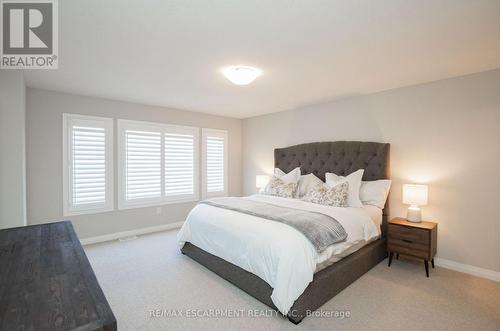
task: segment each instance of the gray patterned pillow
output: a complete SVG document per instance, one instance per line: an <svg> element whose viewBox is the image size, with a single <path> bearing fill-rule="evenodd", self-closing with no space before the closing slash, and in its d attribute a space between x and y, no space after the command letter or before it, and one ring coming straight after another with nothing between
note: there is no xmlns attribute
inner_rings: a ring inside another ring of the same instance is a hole
<svg viewBox="0 0 500 331"><path fill-rule="evenodd" d="M282 197L287 198L293 198L297 189L298 185L297 183L291 183L285 184L280 178L273 176L270 180L263 192L264 194Z"/></svg>
<svg viewBox="0 0 500 331"><path fill-rule="evenodd" d="M347 203L349 187L349 183L347 181L332 187L322 184L318 184L312 189L307 192L303 199L305 201L325 205L337 207L347 207Z"/></svg>

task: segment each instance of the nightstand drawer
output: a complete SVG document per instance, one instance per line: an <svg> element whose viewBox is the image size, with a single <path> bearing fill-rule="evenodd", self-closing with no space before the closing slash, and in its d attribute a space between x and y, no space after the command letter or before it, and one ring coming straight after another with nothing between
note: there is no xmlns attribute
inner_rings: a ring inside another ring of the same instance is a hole
<svg viewBox="0 0 500 331"><path fill-rule="evenodd" d="M405 239L397 239L389 237L388 240L388 250L390 251L422 258L427 259L430 255L429 248L428 244L425 244Z"/></svg>
<svg viewBox="0 0 500 331"><path fill-rule="evenodd" d="M406 255L427 259L429 258L429 254L426 252L403 246L396 245L392 244L393 245L388 245L388 249L390 252L394 252Z"/></svg>
<svg viewBox="0 0 500 331"><path fill-rule="evenodd" d="M389 227L388 234L388 238L408 240L412 242L422 243L425 244L429 244L430 240L430 231L424 229L414 228L398 225L393 224L389 224L388 227Z"/></svg>

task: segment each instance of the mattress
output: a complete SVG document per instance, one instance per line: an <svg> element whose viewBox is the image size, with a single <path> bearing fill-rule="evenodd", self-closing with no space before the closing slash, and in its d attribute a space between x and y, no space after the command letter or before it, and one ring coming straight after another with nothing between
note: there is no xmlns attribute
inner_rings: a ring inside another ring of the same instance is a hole
<svg viewBox="0 0 500 331"><path fill-rule="evenodd" d="M190 213L178 235L178 241L181 246L189 242L201 249L258 276L273 288L271 299L277 308L286 315L289 309L313 279L314 274L319 266L334 263L336 257L355 251L367 243L380 237L380 227L375 223L379 220L372 208L343 208L324 206L293 199L288 199L263 195L255 195L247 198L287 207L319 212L335 218L344 228L348 235L345 242L332 245L320 254L314 248L312 244L303 234L286 224L204 204L197 205Z"/></svg>
<svg viewBox="0 0 500 331"><path fill-rule="evenodd" d="M376 226L378 230L378 235L368 238L368 240L360 240L356 242L349 241L338 243L328 247L318 258L315 273L331 265L345 257L355 252L369 243L380 238L383 213L381 209L375 206L369 205L364 205L362 208L371 219Z"/></svg>

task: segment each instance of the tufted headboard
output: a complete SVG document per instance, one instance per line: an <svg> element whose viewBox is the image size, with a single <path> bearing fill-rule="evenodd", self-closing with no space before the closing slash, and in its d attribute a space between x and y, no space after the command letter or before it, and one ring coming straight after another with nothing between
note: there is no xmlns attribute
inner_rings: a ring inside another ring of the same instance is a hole
<svg viewBox="0 0 500 331"><path fill-rule="evenodd" d="M297 167L301 168L302 174L307 174L312 173L324 181L326 172L331 172L340 175L345 176L359 169L365 169L363 180L367 181L372 180L385 179L389 179L389 154L390 144L371 142L341 141L335 142L322 142L302 144L274 150L275 167L279 168L287 173Z"/></svg>
<svg viewBox="0 0 500 331"><path fill-rule="evenodd" d="M390 144L386 143L347 141L338 141L334 142L320 142L303 144L282 148L278 148L274 150L275 167L279 168L285 172L289 172L295 168L300 166L302 174L307 174L312 173L324 181L326 172L331 172L340 175L345 176L359 169L365 169L363 180L366 181L382 179L389 179L390 171ZM384 215L387 216L388 209L387 203L384 209Z"/></svg>

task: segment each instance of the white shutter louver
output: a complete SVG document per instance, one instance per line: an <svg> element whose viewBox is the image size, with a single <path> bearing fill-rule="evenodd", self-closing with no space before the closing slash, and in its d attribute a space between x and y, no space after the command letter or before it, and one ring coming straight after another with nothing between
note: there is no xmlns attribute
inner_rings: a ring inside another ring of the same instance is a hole
<svg viewBox="0 0 500 331"><path fill-rule="evenodd" d="M84 204L105 204L106 200L106 186L105 177L106 173L105 146L105 132L104 128L99 128L76 126L71 127L72 139L71 144L72 148L72 190L71 194L72 198L72 204L76 206Z"/></svg>
<svg viewBox="0 0 500 331"><path fill-rule="evenodd" d="M150 199L161 198L161 132L154 132L130 130L125 130L125 197L128 202L137 199Z"/></svg>
<svg viewBox="0 0 500 331"><path fill-rule="evenodd" d="M224 191L224 175L225 171L224 162L224 138L212 136L207 136L206 143L206 169L207 191L209 193L216 192L220 192Z"/></svg>
<svg viewBox="0 0 500 331"><path fill-rule="evenodd" d="M227 131L208 129L203 129L203 180L203 192L205 198L228 195L227 194Z"/></svg>
<svg viewBox="0 0 500 331"><path fill-rule="evenodd" d="M63 205L63 212L65 216L89 213L108 211L113 209L113 148L112 144L113 128L113 119L72 114L63 114L63 144L64 148L63 157L64 174L63 179L63 194L64 198Z"/></svg>
<svg viewBox="0 0 500 331"><path fill-rule="evenodd" d="M194 164L195 155L194 136L189 134L165 133L164 137L165 167L165 196L168 198L190 195L194 195L195 191Z"/></svg>
<svg viewBox="0 0 500 331"><path fill-rule="evenodd" d="M124 120L118 120L118 141L119 145L118 158L120 165L118 169L120 178L118 186L120 192L118 202L119 209L134 208L198 200L199 187L198 155L199 147L199 128Z"/></svg>

